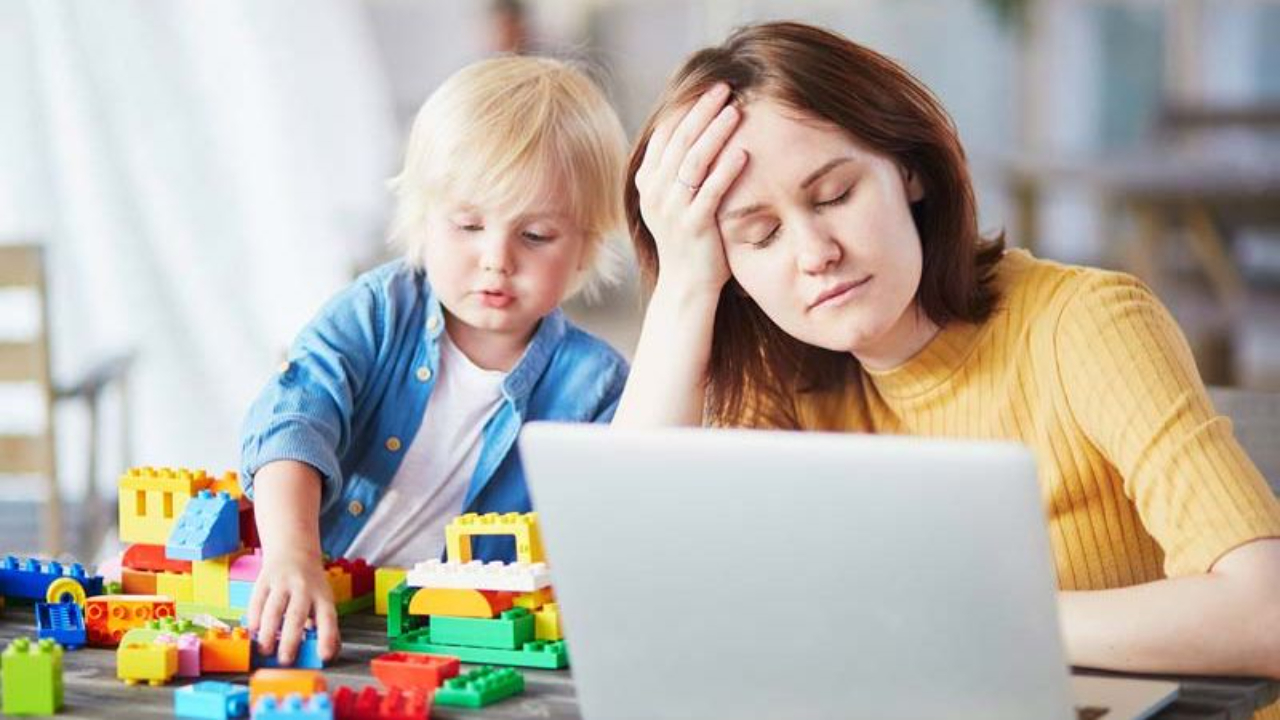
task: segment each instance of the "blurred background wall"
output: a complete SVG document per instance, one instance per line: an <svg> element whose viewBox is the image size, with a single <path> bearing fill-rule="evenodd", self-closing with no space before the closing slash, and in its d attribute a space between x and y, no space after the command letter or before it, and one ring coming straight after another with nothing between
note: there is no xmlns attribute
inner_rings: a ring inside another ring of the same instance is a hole
<svg viewBox="0 0 1280 720"><path fill-rule="evenodd" d="M48 314L41 323L34 291L0 289L0 346L48 328L49 383L64 399L54 403L57 484L70 512L63 548L93 541L72 532L101 510L89 487L109 504L116 476L128 464L178 465L221 470L236 467L239 420L300 326L354 274L388 257L383 237L390 201L384 182L396 170L405 133L418 106L441 80L468 62L506 48L590 62L632 132L642 122L669 74L687 54L748 21L787 18L823 24L896 58L936 91L954 117L973 164L983 226L1046 257L1129 269L1149 280L1184 325L1206 378L1214 383L1280 390L1280 170L1280 3L1261 0L983 0L347 0L0 0L0 242L43 247ZM571 314L629 354L638 331L640 301L634 279L593 306L573 302ZM0 382L0 437L44 428L48 394L36 382ZM8 508L42 503L48 487L29 474L0 484ZM32 512L0 516L10 546L31 546L39 518Z"/></svg>

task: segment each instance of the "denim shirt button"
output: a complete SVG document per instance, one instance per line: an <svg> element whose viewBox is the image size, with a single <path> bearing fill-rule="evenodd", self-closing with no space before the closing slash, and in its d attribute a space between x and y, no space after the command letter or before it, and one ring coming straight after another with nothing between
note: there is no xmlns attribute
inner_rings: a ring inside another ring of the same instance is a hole
<svg viewBox="0 0 1280 720"><path fill-rule="evenodd" d="M403 446L399 438L393 436L386 439L385 446L389 451L394 452L398 451Z"/></svg>
<svg viewBox="0 0 1280 720"><path fill-rule="evenodd" d="M283 361L279 367L279 371L281 374L286 373L290 368L292 364L288 361Z"/></svg>
<svg viewBox="0 0 1280 720"><path fill-rule="evenodd" d="M435 331L439 327L440 321L438 316L432 315L427 322L427 328L431 331Z"/></svg>
<svg viewBox="0 0 1280 720"><path fill-rule="evenodd" d="M426 382L430 380L432 374L430 369L425 366L417 368L416 375L417 379L422 382Z"/></svg>
<svg viewBox="0 0 1280 720"><path fill-rule="evenodd" d="M348 512L354 517L360 516L364 511L364 506L359 500L352 500L348 506Z"/></svg>

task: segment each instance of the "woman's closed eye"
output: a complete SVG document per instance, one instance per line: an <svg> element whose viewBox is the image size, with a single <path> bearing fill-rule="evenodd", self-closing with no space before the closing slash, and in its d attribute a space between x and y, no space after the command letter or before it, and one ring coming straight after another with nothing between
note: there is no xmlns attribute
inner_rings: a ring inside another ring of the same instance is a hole
<svg viewBox="0 0 1280 720"><path fill-rule="evenodd" d="M852 189L852 185L836 196L823 201L819 201L814 204L819 208L834 206L841 204L849 197Z"/></svg>

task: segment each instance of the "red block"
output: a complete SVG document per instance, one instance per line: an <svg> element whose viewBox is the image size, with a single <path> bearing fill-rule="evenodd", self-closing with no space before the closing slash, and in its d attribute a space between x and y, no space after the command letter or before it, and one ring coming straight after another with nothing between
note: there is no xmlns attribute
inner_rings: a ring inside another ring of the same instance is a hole
<svg viewBox="0 0 1280 720"><path fill-rule="evenodd" d="M408 652L388 652L371 660L371 674L387 688L430 690L438 688L447 679L457 676L460 671L460 661L458 657Z"/></svg>
<svg viewBox="0 0 1280 720"><path fill-rule="evenodd" d="M375 687L369 686L357 691L343 685L331 694L335 720L428 720L432 694L424 691L405 691L393 688L382 694Z"/></svg>
<svg viewBox="0 0 1280 720"><path fill-rule="evenodd" d="M243 547L249 549L261 548L255 517L254 507L252 503L245 500L240 503L239 516L240 539Z"/></svg>
<svg viewBox="0 0 1280 720"><path fill-rule="evenodd" d="M166 557L164 545L135 544L126 549L122 557L122 567L134 570L154 572L167 572L189 574L193 571L191 561L171 559Z"/></svg>
<svg viewBox="0 0 1280 720"><path fill-rule="evenodd" d="M352 597L360 597L374 592L375 586L375 568L367 564L363 558L352 559L338 559L333 564L344 569L352 578Z"/></svg>

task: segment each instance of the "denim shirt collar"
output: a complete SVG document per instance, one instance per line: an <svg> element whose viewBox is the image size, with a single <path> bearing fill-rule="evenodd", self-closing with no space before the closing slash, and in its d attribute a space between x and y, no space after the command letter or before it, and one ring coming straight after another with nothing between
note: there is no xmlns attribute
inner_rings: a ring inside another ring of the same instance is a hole
<svg viewBox="0 0 1280 720"><path fill-rule="evenodd" d="M522 419L525 415L529 397L566 333L567 324L561 309L557 308L540 321L533 337L520 360L507 376L502 388L505 398L514 405L514 409ZM440 335L445 332L444 310L437 295L432 289L428 281L424 280L424 288L427 298L426 330L431 342L433 365L438 361L438 344Z"/></svg>

